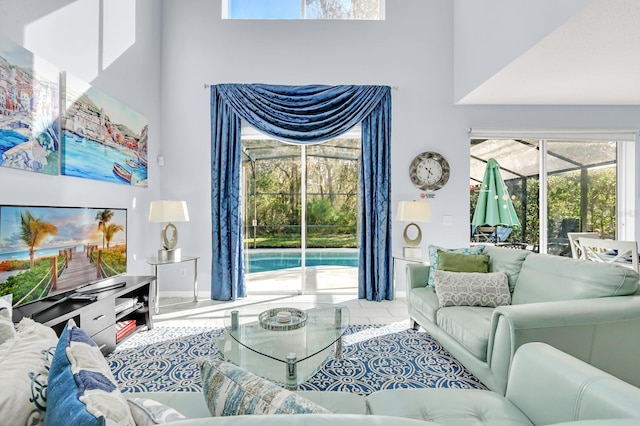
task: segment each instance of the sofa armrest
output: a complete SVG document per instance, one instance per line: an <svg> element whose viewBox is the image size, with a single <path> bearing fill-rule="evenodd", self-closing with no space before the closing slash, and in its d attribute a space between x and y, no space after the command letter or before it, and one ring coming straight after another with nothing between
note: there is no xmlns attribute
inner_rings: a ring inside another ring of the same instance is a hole
<svg viewBox="0 0 640 426"><path fill-rule="evenodd" d="M506 397L535 424L550 424L569 421L636 417L640 417L640 389L633 386L544 343L534 342L521 346L514 357L507 387Z"/></svg>
<svg viewBox="0 0 640 426"><path fill-rule="evenodd" d="M625 380L636 386L640 386L640 359L637 355L637 347L640 347L640 335L637 331L640 327L640 297L636 296L615 297L501 306L493 311L488 346L487 361L490 368L506 387L506 379L511 362L518 347L526 343L536 341L547 343L586 362Z"/></svg>
<svg viewBox="0 0 640 426"><path fill-rule="evenodd" d="M429 265L413 263L408 263L406 266L407 291L419 287L425 287L427 283L429 275Z"/></svg>

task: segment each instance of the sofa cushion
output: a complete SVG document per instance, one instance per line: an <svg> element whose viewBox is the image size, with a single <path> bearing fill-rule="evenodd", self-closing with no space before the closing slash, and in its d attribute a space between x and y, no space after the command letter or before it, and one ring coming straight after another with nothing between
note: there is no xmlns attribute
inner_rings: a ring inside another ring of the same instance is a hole
<svg viewBox="0 0 640 426"><path fill-rule="evenodd" d="M51 361L51 355L56 345L58 338L53 330L28 318L24 318L18 324L15 336L0 345L0 390L0 418L4 419L0 423L22 426L27 425L32 426L44 424L46 403L48 372Z"/></svg>
<svg viewBox="0 0 640 426"><path fill-rule="evenodd" d="M105 424L135 425L127 402L118 387L107 362L97 346L82 329L78 328L73 320L69 320L60 337L51 365L47 395L48 407L46 414L46 425L100 425Z"/></svg>
<svg viewBox="0 0 640 426"><path fill-rule="evenodd" d="M410 291L408 295L409 305L420 311L427 319L434 323L436 322L436 314L439 308L439 303L434 287L418 287Z"/></svg>
<svg viewBox="0 0 640 426"><path fill-rule="evenodd" d="M485 255L474 255L438 250L438 269L441 270L453 272L475 272L484 273L488 272L488 268L489 256Z"/></svg>
<svg viewBox="0 0 640 426"><path fill-rule="evenodd" d="M429 275L427 285L433 287L434 283L434 274L438 267L438 251L444 251L457 253L478 255L482 253L484 249L485 245L478 245L469 247L459 248L445 248L437 246L431 245L428 247L429 259Z"/></svg>
<svg viewBox="0 0 640 426"><path fill-rule="evenodd" d="M523 263L512 298L512 304L516 304L593 298L629 295L634 293L638 286L638 273L630 269L610 264L598 263L582 260L542 254L535 254L527 257Z"/></svg>
<svg viewBox="0 0 640 426"><path fill-rule="evenodd" d="M482 361L486 361L491 318L494 308L461 306L456 306L439 309L437 313L436 323L441 328L476 357Z"/></svg>
<svg viewBox="0 0 640 426"><path fill-rule="evenodd" d="M394 389L375 392L367 397L367 404L372 414L399 417L407 417L432 422L433 424L477 426L484 425L513 425L524 426L532 424L520 410L507 399L497 393L484 390L472 389Z"/></svg>
<svg viewBox="0 0 640 426"><path fill-rule="evenodd" d="M291 414L314 413L330 413L330 411L310 401L305 398L230 363L208 358L200 358L199 362L204 396L212 416L230 416L250 414Z"/></svg>
<svg viewBox="0 0 640 426"><path fill-rule="evenodd" d="M483 273L451 272L438 270L435 273L435 289L440 307L457 306L471 306L494 307L510 304L511 298L507 282L507 276L505 272Z"/></svg>
<svg viewBox="0 0 640 426"><path fill-rule="evenodd" d="M482 254L489 255L489 272L496 272L503 271L507 273L509 288L512 293L516 284L523 263L526 258L534 253L525 250L501 248L492 246L486 246Z"/></svg>

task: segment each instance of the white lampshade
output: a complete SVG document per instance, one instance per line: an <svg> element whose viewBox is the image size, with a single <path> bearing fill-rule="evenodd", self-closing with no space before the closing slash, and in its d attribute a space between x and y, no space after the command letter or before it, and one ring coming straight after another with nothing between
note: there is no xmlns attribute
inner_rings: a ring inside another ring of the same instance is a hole
<svg viewBox="0 0 640 426"><path fill-rule="evenodd" d="M430 222L431 220L430 206L427 202L411 201L399 201L396 220L408 222Z"/></svg>
<svg viewBox="0 0 640 426"><path fill-rule="evenodd" d="M150 205L149 218L149 222L188 222L189 220L187 206L185 201L152 201Z"/></svg>

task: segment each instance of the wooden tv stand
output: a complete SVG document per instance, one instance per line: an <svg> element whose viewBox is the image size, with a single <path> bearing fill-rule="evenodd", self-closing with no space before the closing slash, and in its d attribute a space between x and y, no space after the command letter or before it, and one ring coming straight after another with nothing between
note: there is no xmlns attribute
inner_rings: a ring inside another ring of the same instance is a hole
<svg viewBox="0 0 640 426"><path fill-rule="evenodd" d="M153 326L152 314L154 307L154 299L156 280L156 276L116 276L96 284L87 292L70 292L54 296L21 306L13 309L13 321L18 322L24 317L29 317L54 329L59 336L70 318L73 319L78 327L82 328L100 348L105 356L114 350L116 346L127 338L116 342L116 322L127 320L136 320L136 331L144 327L151 330ZM119 301L136 298L139 303L116 313L116 299ZM132 336L133 332L126 336Z"/></svg>

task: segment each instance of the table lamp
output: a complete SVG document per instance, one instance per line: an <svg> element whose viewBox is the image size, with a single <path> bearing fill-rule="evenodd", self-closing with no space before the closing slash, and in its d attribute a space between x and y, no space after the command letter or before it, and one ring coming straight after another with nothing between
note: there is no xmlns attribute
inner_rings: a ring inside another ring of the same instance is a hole
<svg viewBox="0 0 640 426"><path fill-rule="evenodd" d="M181 250L177 248L178 238L178 230L172 222L189 222L187 206L185 201L152 201L150 205L149 218L149 222L167 222L163 228L161 234L161 238L163 249L158 250L158 260L165 261L171 261L180 260L181 254Z"/></svg>
<svg viewBox="0 0 640 426"><path fill-rule="evenodd" d="M430 206L428 203L415 201L399 201L396 220L410 223L405 227L403 236L406 245L403 249L403 253L404 257L418 258L422 258L422 250L419 246L422 239L422 232L420 228L415 222L431 222ZM413 227L417 228L417 235L413 239L409 237L409 229Z"/></svg>

